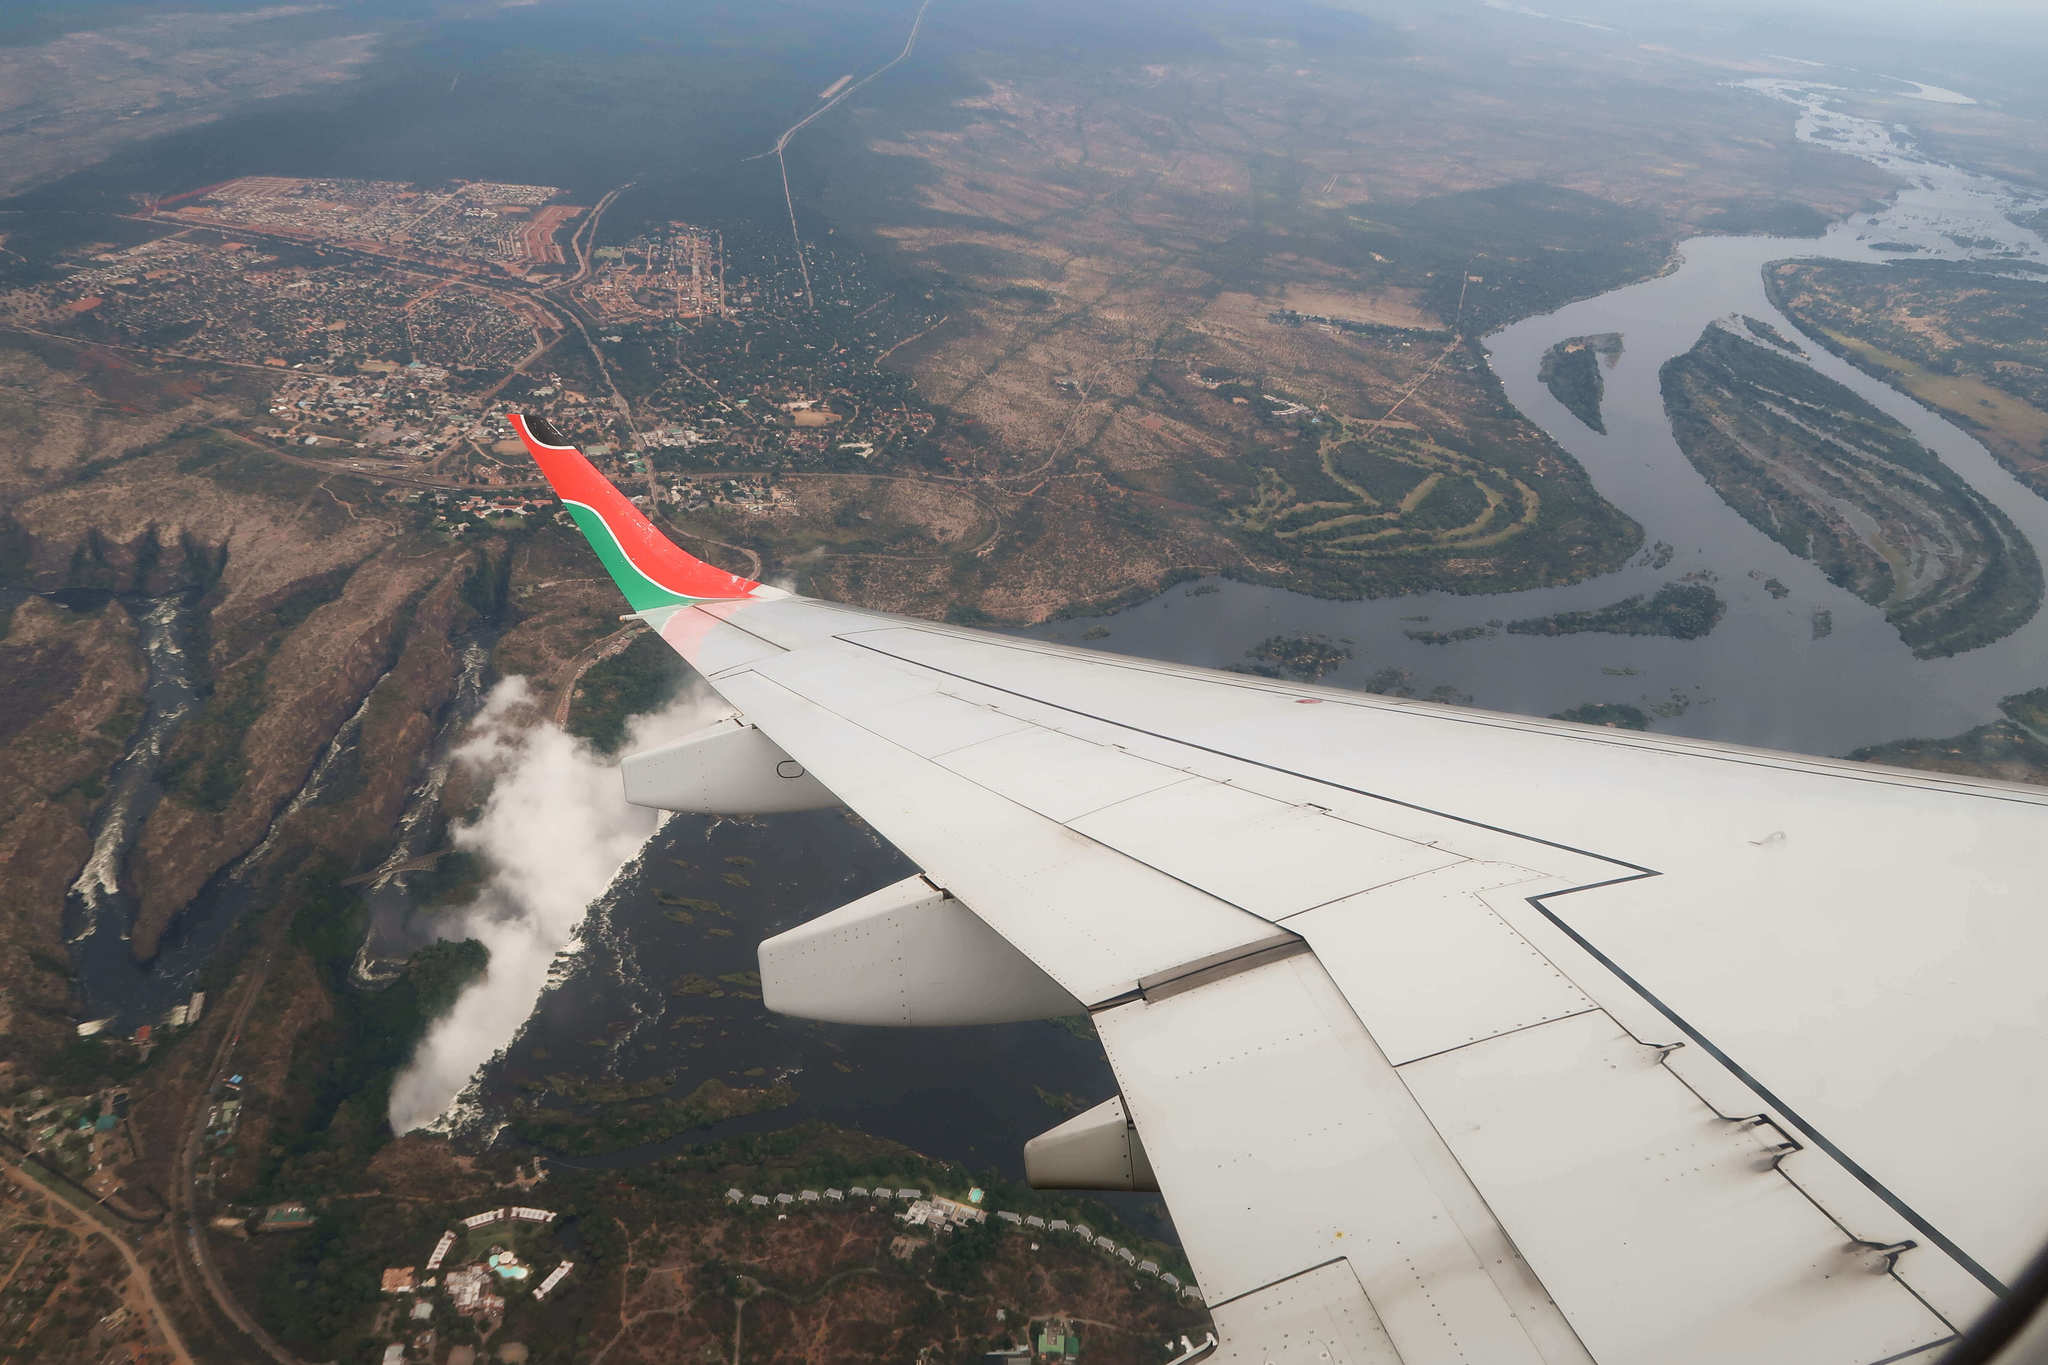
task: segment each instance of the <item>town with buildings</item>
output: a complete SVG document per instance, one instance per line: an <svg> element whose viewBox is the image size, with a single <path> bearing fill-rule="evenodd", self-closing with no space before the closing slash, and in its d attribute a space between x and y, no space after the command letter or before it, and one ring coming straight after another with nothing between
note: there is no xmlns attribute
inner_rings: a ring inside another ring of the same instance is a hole
<svg viewBox="0 0 2048 1365"><path fill-rule="evenodd" d="M673 221L619 245L594 247L597 211L557 204L552 187L468 182L436 188L392 182L249 177L155 201L145 222L162 233L138 242L87 244L52 277L0 292L0 325L147 358L227 366L268 378L266 400L219 427L281 460L348 473L423 504L432 523L451 535L542 510L527 494L538 486L504 415L516 407L542 408L607 474L682 512L718 509L750 516L788 513L793 501L774 481L779 473L874 473L908 461L935 466L934 417L880 361L940 319L884 308L894 297L868 282L858 262L821 251L812 263L815 309L773 241L746 236L737 244L719 229Z"/></svg>
<svg viewBox="0 0 2048 1365"><path fill-rule="evenodd" d="M614 325L727 316L722 236L717 231L672 221L659 233L640 236L620 245L597 248L593 254L595 265L590 279L578 288L577 295L603 325Z"/></svg>
<svg viewBox="0 0 2048 1365"><path fill-rule="evenodd" d="M0 1131L11 1152L34 1159L39 1165L99 1199L118 1193L120 1186L111 1171L129 1155L124 1146L133 1139L126 1122L130 1097L124 1087L110 1087L72 1095L53 1094L48 1088L36 1087L11 1097L0 1107Z"/></svg>
<svg viewBox="0 0 2048 1365"><path fill-rule="evenodd" d="M135 1131L128 1121L130 1096L126 1085L102 1086L74 1093L63 1087L29 1085L0 1094L0 1145L9 1155L31 1162L49 1178L64 1182L78 1194L132 1211L136 1206L154 1211L155 1196L127 1190L114 1172L137 1154ZM121 1044L138 1065L147 1062L154 1050L177 1032L199 1022L206 1007L206 992L198 991L171 1007L159 1022L140 1024ZM209 1113L207 1129L231 1132L238 1112L237 1095L229 1092ZM76 1031L81 1039L100 1037L109 1021L100 1018L79 1024Z"/></svg>
<svg viewBox="0 0 2048 1365"><path fill-rule="evenodd" d="M429 1242L421 1241L417 1260L366 1270L376 1277L379 1305L367 1332L383 1365L432 1362L460 1365L519 1357L522 1347L506 1338L509 1311L519 1299L543 1304L578 1273L578 1257L556 1236L557 1210L516 1204L491 1207L450 1219ZM1078 1222L985 1207L985 1191L971 1187L959 1198L915 1188L852 1186L763 1193L728 1188L723 1202L735 1217L776 1220L842 1213L886 1218L894 1230L881 1242L894 1262L912 1263L936 1244L982 1227L1028 1238L1031 1252L1056 1244L1090 1249L1133 1280L1153 1282L1174 1301L1200 1304L1198 1291L1170 1270ZM1027 1318L999 1314L1009 1341L990 1349L984 1360L1037 1363L1086 1359L1084 1325L1068 1313L1040 1310ZM288 1201L241 1220L241 1235L303 1231L315 1221L306 1204ZM1180 1340L1159 1343L1164 1360L1195 1359L1209 1343Z"/></svg>
<svg viewBox="0 0 2048 1365"><path fill-rule="evenodd" d="M396 256L480 264L523 278L543 278L548 268L564 266L567 258L558 237L561 228L587 212L583 207L550 203L562 194L556 187L464 181L438 188L383 181L256 176L244 177L159 200L153 206L156 215L175 222L239 229L314 243L326 243Z"/></svg>

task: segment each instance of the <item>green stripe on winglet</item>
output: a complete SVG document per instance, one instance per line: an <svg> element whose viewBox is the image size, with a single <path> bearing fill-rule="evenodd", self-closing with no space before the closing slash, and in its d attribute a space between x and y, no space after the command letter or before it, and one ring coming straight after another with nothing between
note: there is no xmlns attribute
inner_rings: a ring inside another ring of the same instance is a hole
<svg viewBox="0 0 2048 1365"><path fill-rule="evenodd" d="M700 600L678 594L653 581L627 558L612 532L595 511L582 504L564 500L566 508L620 591L636 611L692 604Z"/></svg>

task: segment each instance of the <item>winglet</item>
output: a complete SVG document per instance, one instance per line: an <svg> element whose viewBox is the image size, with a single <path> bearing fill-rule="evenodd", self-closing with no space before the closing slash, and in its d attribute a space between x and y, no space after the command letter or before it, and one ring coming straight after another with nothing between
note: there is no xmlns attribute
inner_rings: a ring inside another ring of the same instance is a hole
<svg viewBox="0 0 2048 1365"><path fill-rule="evenodd" d="M752 597L764 591L761 584L710 566L679 548L664 535L542 417L513 413L510 419L528 451L635 612Z"/></svg>

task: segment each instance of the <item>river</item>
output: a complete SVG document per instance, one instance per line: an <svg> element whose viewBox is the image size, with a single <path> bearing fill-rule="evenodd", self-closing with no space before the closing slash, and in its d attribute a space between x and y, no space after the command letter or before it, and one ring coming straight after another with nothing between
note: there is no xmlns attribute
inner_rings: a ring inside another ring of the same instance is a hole
<svg viewBox="0 0 2048 1365"><path fill-rule="evenodd" d="M1800 336L1766 298L1762 268L1776 260L1992 259L2048 264L2048 244L2007 217L2038 202L2016 187L1921 156L1903 130L1831 109L1826 88L1762 80L1744 83L1758 95L1799 106L1799 137L1875 162L1906 182L1888 209L1835 224L1821 238L1699 237L1683 242L1668 273L1508 326L1485 339L1490 364L1514 405L1584 464L1599 492L1644 526L1647 544L1671 546L1668 562L1647 552L1623 570L1564 587L1475 596L1429 593L1366 601L1331 601L1219 580L1185 585L1109 617L1060 623L1037 634L1127 653L1213 666L1231 665L1267 636L1311 631L1348 640L1355 656L1325 679L1361 688L1402 678L1414 692L1541 716L1593 701L1631 703L1653 713L1655 730L1832 755L1904 737L1949 735L1994 718L2000 697L2048 683L2048 611L1998 642L1951 658L1918 660L1881 615L1747 523L1717 496L1675 445L1663 407L1657 372L1715 321L1743 313ZM1424 644L1405 632L1447 631L1610 604L1692 573L1708 574L1729 606L1721 625L1698 641L1612 635L1526 636L1498 631L1454 644ZM1892 416L2013 519L2048 564L2048 503L2019 484L1964 430L1809 342L1810 363ZM1625 351L1605 374L1604 437L1583 426L1536 377L1542 353L1566 337L1619 332Z"/></svg>
<svg viewBox="0 0 2048 1365"><path fill-rule="evenodd" d="M146 664L143 714L128 748L110 772L106 794L93 818L91 855L67 893L62 927L76 973L83 1019L122 1030L161 1016L188 994L197 969L214 944L214 936L166 935L160 971L135 963L128 946L136 899L121 886L122 870L142 827L163 792L157 775L170 743L193 707L196 691L189 648L194 635L194 593L175 593L152 598L134 594L118 595L120 606L136 620ZM68 592L53 595L64 605L75 610L96 609L117 597L103 592Z"/></svg>
<svg viewBox="0 0 2048 1365"><path fill-rule="evenodd" d="M189 648L195 633L195 594L183 593L153 598L124 594L118 599L138 620L146 659L145 711L127 751L116 763L92 827L93 853L67 894L64 924L81 1019L113 1035L126 1035L142 1024L159 1025L202 984L216 953L274 881L273 855L286 820L349 786L369 694L325 744L300 787L272 818L260 842L215 874L167 925L154 958L137 962L129 946L136 899L121 879L136 840L163 790L158 776L167 748L197 699ZM480 703L489 637L474 634L458 642L464 651L456 695L443 711L419 781L408 796L392 867L414 855L439 827L439 797L451 747ZM368 986L389 978L391 956L399 958L432 936L411 923L411 903L401 878L377 880L370 889L371 929L357 962L358 976ZM96 606L110 594L70 592L56 595L75 607Z"/></svg>

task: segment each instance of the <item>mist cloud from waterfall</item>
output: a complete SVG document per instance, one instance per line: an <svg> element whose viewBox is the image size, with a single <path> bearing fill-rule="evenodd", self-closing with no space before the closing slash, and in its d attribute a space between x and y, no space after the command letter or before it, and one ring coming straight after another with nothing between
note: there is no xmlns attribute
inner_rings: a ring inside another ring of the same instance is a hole
<svg viewBox="0 0 2048 1365"><path fill-rule="evenodd" d="M656 813L626 803L615 762L538 714L532 688L516 676L495 687L455 755L457 765L488 776L491 786L483 809L451 832L455 847L477 854L485 868L485 883L471 904L439 914L434 929L444 939L476 938L490 950L486 973L464 991L450 1012L432 1025L392 1087L389 1116L396 1133L431 1125L447 1113L482 1065L510 1042L533 1011L557 953L571 944L591 905L638 854L657 827ZM724 710L700 681L662 710L633 720L624 753L664 743L713 719Z"/></svg>

